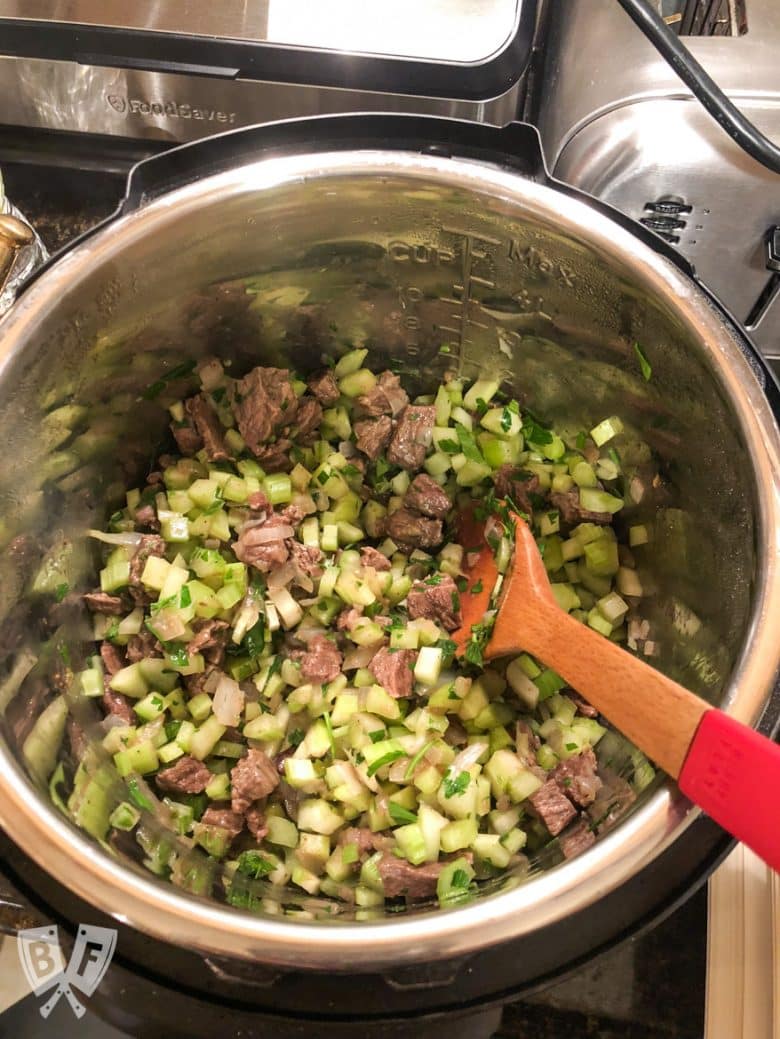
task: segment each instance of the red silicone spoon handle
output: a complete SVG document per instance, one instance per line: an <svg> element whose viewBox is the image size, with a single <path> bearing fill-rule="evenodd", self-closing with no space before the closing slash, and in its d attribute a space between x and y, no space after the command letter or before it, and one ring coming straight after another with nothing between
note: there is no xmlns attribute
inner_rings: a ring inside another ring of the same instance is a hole
<svg viewBox="0 0 780 1039"><path fill-rule="evenodd" d="M780 872L780 746L720 711L713 709L704 714L691 744L678 780L681 791L701 807L709 816L754 851L774 870Z"/></svg>

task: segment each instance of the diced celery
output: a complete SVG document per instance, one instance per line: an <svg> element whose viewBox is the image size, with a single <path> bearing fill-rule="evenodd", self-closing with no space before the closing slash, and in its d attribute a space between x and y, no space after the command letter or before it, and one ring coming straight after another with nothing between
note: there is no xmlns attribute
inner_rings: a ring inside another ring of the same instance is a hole
<svg viewBox="0 0 780 1039"><path fill-rule="evenodd" d="M629 527L629 543L630 547L637 547L649 542L649 532L647 526L640 524Z"/></svg>
<svg viewBox="0 0 780 1039"><path fill-rule="evenodd" d="M338 384L340 392L346 397L353 398L369 393L373 389L376 384L376 376L368 369L360 368L340 379Z"/></svg>
<svg viewBox="0 0 780 1039"><path fill-rule="evenodd" d="M470 487L474 486L486 478L491 475L491 467L485 463L470 459L466 459L463 465L458 469L456 481L459 486Z"/></svg>
<svg viewBox="0 0 780 1039"><path fill-rule="evenodd" d="M443 908L460 904L468 900L470 896L469 889L474 876L474 869L467 858L461 857L445 865L437 880L437 897L440 904Z"/></svg>
<svg viewBox="0 0 780 1039"><path fill-rule="evenodd" d="M628 611L628 605L616 592L611 592L597 602L597 607L604 617L612 624L619 624Z"/></svg>
<svg viewBox="0 0 780 1039"><path fill-rule="evenodd" d="M603 420L590 431L590 435L597 447L601 447L611 439L623 432L624 428L622 421L616 415Z"/></svg>
<svg viewBox="0 0 780 1039"><path fill-rule="evenodd" d="M451 821L443 827L440 837L442 852L451 853L471 846L478 834L478 830L476 818L470 817Z"/></svg>
<svg viewBox="0 0 780 1039"><path fill-rule="evenodd" d="M371 713L383 718L390 720L394 720L400 718L400 710L398 701L389 695L381 685L372 684L369 688L366 697L366 710Z"/></svg>
<svg viewBox="0 0 780 1039"><path fill-rule="evenodd" d="M618 567L616 582L618 590L622 595L633 597L641 597L644 593L641 581L636 571L625 567Z"/></svg>
<svg viewBox="0 0 780 1039"><path fill-rule="evenodd" d="M568 612L581 606L581 600L571 584L562 582L555 582L551 584L551 590L558 605L562 609Z"/></svg>
<svg viewBox="0 0 780 1039"><path fill-rule="evenodd" d="M508 867L511 857L511 852L501 842L501 837L497 834L478 834L474 840L472 846L475 853L482 860L497 868L502 869Z"/></svg>
<svg viewBox="0 0 780 1039"><path fill-rule="evenodd" d="M138 717L144 721L149 722L153 721L158 717L165 713L166 706L164 697L159 692L151 692L134 704L134 710Z"/></svg>
<svg viewBox="0 0 780 1039"><path fill-rule="evenodd" d="M520 433L522 423L519 412L511 410L507 407L494 407L487 410L480 420L480 424L491 433L502 439L508 439Z"/></svg>
<svg viewBox="0 0 780 1039"><path fill-rule="evenodd" d="M573 464L571 471L571 476L573 480L581 490L589 488L595 488L597 485L597 477L595 471L591 465L585 461L581 460Z"/></svg>
<svg viewBox="0 0 780 1039"><path fill-rule="evenodd" d="M198 760L204 760L212 751L217 742L221 739L226 729L224 725L219 722L215 716L211 715L206 719L192 736L190 740L190 755Z"/></svg>
<svg viewBox="0 0 780 1039"><path fill-rule="evenodd" d="M168 573L171 568L171 564L162 557L152 555L147 558L141 577L142 583L148 588L160 592L164 586Z"/></svg>
<svg viewBox="0 0 780 1039"><path fill-rule="evenodd" d="M357 348L349 351L342 356L336 364L333 370L334 377L338 380L359 370L368 354L368 349Z"/></svg>
<svg viewBox="0 0 780 1039"><path fill-rule="evenodd" d="M463 397L463 404L466 409L471 410L475 410L480 400L487 405L499 389L499 383L497 380L477 379Z"/></svg>
<svg viewBox="0 0 780 1039"><path fill-rule="evenodd" d="M432 686L438 681L442 666L443 652L441 648L433 646L424 646L419 650L414 669L414 676L415 680L427 686Z"/></svg>
<svg viewBox="0 0 780 1039"><path fill-rule="evenodd" d="M121 776L126 776L132 773L143 775L156 771L159 766L159 761L157 751L151 740L144 740L116 753L113 758L117 770Z"/></svg>
<svg viewBox="0 0 780 1039"><path fill-rule="evenodd" d="M501 845L511 854L515 854L525 847L527 840L527 836L526 831L516 828L509 831L501 837Z"/></svg>
<svg viewBox="0 0 780 1039"><path fill-rule="evenodd" d="M163 764L168 764L176 760L184 754L184 750L180 744L174 740L165 744L158 749L158 757Z"/></svg>
<svg viewBox="0 0 780 1039"><path fill-rule="evenodd" d="M299 837L297 827L290 820L275 816L269 816L266 821L268 828L267 840L271 843L284 847L293 848L297 846Z"/></svg>
<svg viewBox="0 0 780 1039"><path fill-rule="evenodd" d="M109 680L109 686L116 691L132 698L139 699L147 694L149 688L143 677L139 662L135 662L116 672Z"/></svg>
<svg viewBox="0 0 780 1039"><path fill-rule="evenodd" d="M610 576L618 573L619 566L617 542L605 538L590 543L585 546L585 557L587 569L596 576Z"/></svg>
<svg viewBox="0 0 780 1039"><path fill-rule="evenodd" d="M417 822L398 827L394 830L393 835L399 848L407 860L413 865L420 865L427 860L427 849L424 835L421 827Z"/></svg>
<svg viewBox="0 0 780 1039"><path fill-rule="evenodd" d="M580 491L580 503L582 508L595 512L603 512L614 514L621 510L624 506L624 501L604 491L588 487L582 487Z"/></svg>
<svg viewBox="0 0 780 1039"><path fill-rule="evenodd" d="M344 817L337 811L333 805L323 799L315 798L308 798L299 804L297 825L300 830L309 831L320 834L330 835L340 828L344 822Z"/></svg>
<svg viewBox="0 0 780 1039"><path fill-rule="evenodd" d="M109 817L109 824L115 828L124 831L130 831L136 826L140 819L140 812L136 807L123 800L114 810Z"/></svg>

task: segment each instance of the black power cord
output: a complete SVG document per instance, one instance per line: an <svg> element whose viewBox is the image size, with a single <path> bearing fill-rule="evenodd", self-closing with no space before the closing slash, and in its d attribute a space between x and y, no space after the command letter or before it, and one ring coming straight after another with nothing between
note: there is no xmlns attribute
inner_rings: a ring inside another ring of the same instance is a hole
<svg viewBox="0 0 780 1039"><path fill-rule="evenodd" d="M780 148L759 131L727 97L704 69L681 43L678 37L666 24L646 0L618 0L621 6L679 77L689 88L704 107L741 148L763 165L775 173L780 173Z"/></svg>

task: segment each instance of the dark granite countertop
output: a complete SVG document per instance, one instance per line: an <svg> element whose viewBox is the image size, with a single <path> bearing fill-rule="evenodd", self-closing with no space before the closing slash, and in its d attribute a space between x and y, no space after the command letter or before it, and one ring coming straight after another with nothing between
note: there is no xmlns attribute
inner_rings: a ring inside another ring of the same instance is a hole
<svg viewBox="0 0 780 1039"><path fill-rule="evenodd" d="M699 1039L703 1036L706 938L706 888L701 888L688 902L652 930L617 947L535 996L507 1005L497 1036L507 1039ZM57 170L10 164L3 168L7 194L37 229L51 253L113 212L122 194L123 182L121 176L75 170Z"/></svg>

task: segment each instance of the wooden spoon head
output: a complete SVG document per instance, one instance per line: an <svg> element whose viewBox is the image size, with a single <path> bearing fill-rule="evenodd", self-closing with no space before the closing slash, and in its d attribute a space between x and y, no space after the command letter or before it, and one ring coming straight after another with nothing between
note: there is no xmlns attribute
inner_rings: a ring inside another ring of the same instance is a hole
<svg viewBox="0 0 780 1039"><path fill-rule="evenodd" d="M512 560L501 590L493 633L482 654L485 660L521 651L522 618L538 612L541 606L546 610L557 607L540 552L533 534L526 522L515 514L510 514L515 530L515 546ZM472 635L472 627L483 622L498 574L492 551L485 539L485 522L476 520L473 510L467 510L459 516L458 528L460 540L465 547L464 568L469 587L461 596L462 624L452 636L458 656L463 653Z"/></svg>

